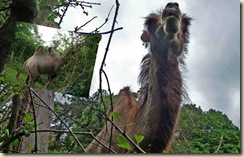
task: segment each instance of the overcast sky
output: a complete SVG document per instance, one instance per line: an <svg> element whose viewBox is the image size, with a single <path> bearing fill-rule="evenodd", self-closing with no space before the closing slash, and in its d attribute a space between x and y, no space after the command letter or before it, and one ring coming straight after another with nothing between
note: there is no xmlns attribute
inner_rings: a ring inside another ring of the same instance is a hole
<svg viewBox="0 0 244 157"><path fill-rule="evenodd" d="M180 10L194 19L190 28L190 43L188 47L189 53L186 59L188 70L186 81L188 88L188 92L193 103L201 107L205 112L211 108L221 111L226 114L236 125L240 126L240 1L236 0L174 0L180 4ZM143 29L144 17L150 13L163 7L170 1L166 0L152 0L148 1L134 0L120 0L120 8L116 28L123 27L123 30L115 32L112 40L104 69L108 76L112 92L116 95L122 87L130 85L133 92L138 91L139 87L137 77L139 73L140 61L147 51L142 44L140 37ZM82 31L87 32L94 29L104 22L110 9L115 2L112 0L90 0L90 2L100 2L102 6L93 6L93 9L86 9L89 13L89 17L84 17L81 10L77 9L70 9L61 26L62 29L71 30L75 27L83 24L94 16L98 16L98 18L85 27ZM104 52L107 44L108 35L104 35L99 45L98 53L95 67L93 77L90 94L91 95L99 88L99 70ZM106 31L110 30L115 8L115 6L110 16L109 21L100 31ZM107 89L106 81L103 78L103 89ZM50 37L50 33L47 35Z"/></svg>

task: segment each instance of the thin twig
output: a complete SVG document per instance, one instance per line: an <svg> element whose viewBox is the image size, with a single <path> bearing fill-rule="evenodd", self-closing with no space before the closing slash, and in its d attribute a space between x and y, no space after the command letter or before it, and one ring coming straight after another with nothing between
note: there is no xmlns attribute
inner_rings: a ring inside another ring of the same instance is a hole
<svg viewBox="0 0 244 157"><path fill-rule="evenodd" d="M120 27L109 31L101 32L90 32L92 33L84 32L75 32L79 34L93 35L102 35L109 34L116 31L124 29L122 28L124 27Z"/></svg>
<svg viewBox="0 0 244 157"><path fill-rule="evenodd" d="M105 52L101 65L99 72L99 81L100 79L99 85L99 89L101 97L101 101L103 101L102 88L102 72L105 76L108 84L108 86L110 90L108 78L104 70L103 69L103 68L105 64L106 57L109 50L109 48L112 38L114 32L115 24L117 20L116 20L118 15L119 5L120 5L118 1L119 0L116 0L116 6L115 13L111 29L110 35L107 43L107 48L106 46ZM111 125L111 133L110 138L109 147L108 151L110 152L111 151L112 143L112 139L113 125ZM111 108L113 112L112 102L112 99L110 100L111 102ZM107 15L109 16L112 9L111 7L109 14ZM112 94L111 93L110 91L110 98ZM113 122L113 118L112 116L112 120ZM106 24L106 19L105 22Z"/></svg>
<svg viewBox="0 0 244 157"><path fill-rule="evenodd" d="M218 153L219 150L222 144L223 140L223 135L221 135L221 136L218 147L217 148L214 152L214 153Z"/></svg>
<svg viewBox="0 0 244 157"><path fill-rule="evenodd" d="M88 4L95 5L101 5L101 3L88 2L84 1L79 1L77 0L76 2Z"/></svg>
<svg viewBox="0 0 244 157"><path fill-rule="evenodd" d="M30 96L31 100L30 104L31 104L33 111L34 126L36 127L34 127L35 131L35 146L33 151L32 150L32 154L34 151L36 154L38 150L37 143L37 131L36 133L37 129L36 116L35 112L35 108L32 94L31 93L30 87L28 86Z"/></svg>
<svg viewBox="0 0 244 157"><path fill-rule="evenodd" d="M110 98L110 103L111 111L113 111L113 106L112 95L109 82L107 75L103 69L102 70L102 71L106 79L106 80L108 87L109 94ZM111 130L110 128L111 133L109 145L109 152L110 152L112 141L112 137L113 127L111 124ZM111 117L112 122L113 121L113 117Z"/></svg>
<svg viewBox="0 0 244 157"><path fill-rule="evenodd" d="M110 14L113 8L113 6L112 6L108 14L106 19L105 19L104 23L103 23L97 28L93 31L90 33L96 32L94 33L99 32L97 31L101 28L108 22Z"/></svg>
<svg viewBox="0 0 244 157"><path fill-rule="evenodd" d="M88 21L84 24L79 27L76 27L74 31L75 32L76 32L81 29L81 28L85 26L89 23L96 18L98 17L96 16L94 17Z"/></svg>
<svg viewBox="0 0 244 157"><path fill-rule="evenodd" d="M65 15L71 3L71 0L69 0L69 4L68 2L67 5L65 9L64 8L63 13L61 17L60 18L60 22L59 20L58 26L60 26L61 22L62 22Z"/></svg>
<svg viewBox="0 0 244 157"><path fill-rule="evenodd" d="M80 5L85 6L87 6L83 4L90 4L89 8L91 5L101 5L101 3L96 3L81 1L75 1L80 3ZM64 7L68 5L69 4L65 2L61 4L54 7L54 10L60 8L60 7ZM77 4L75 2L71 2L70 4Z"/></svg>

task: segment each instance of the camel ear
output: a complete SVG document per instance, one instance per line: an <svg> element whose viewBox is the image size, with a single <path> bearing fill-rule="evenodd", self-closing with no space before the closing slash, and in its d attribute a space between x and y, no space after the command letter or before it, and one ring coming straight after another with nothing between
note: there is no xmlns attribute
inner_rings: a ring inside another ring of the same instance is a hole
<svg viewBox="0 0 244 157"><path fill-rule="evenodd" d="M52 51L52 47L49 47L48 49L49 55Z"/></svg>
<svg viewBox="0 0 244 157"><path fill-rule="evenodd" d="M148 31L143 30L143 32L141 36L141 40L144 42L150 42L150 35Z"/></svg>

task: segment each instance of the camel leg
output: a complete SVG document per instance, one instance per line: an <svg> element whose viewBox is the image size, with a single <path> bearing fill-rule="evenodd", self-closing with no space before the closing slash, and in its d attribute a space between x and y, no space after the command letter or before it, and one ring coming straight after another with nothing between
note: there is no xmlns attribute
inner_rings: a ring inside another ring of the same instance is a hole
<svg viewBox="0 0 244 157"><path fill-rule="evenodd" d="M34 87L35 81L38 79L31 79L30 86L30 87Z"/></svg>
<svg viewBox="0 0 244 157"><path fill-rule="evenodd" d="M27 75L26 80L25 79L26 84L30 86L31 87L33 87L35 83L35 81L37 79L33 79L29 77L31 76Z"/></svg>
<svg viewBox="0 0 244 157"><path fill-rule="evenodd" d="M30 78L28 74L25 81L28 86L29 84L29 78Z"/></svg>
<svg viewBox="0 0 244 157"><path fill-rule="evenodd" d="M46 82L45 89L47 89L51 83L52 81L57 75L58 74L55 73L48 75L48 78Z"/></svg>

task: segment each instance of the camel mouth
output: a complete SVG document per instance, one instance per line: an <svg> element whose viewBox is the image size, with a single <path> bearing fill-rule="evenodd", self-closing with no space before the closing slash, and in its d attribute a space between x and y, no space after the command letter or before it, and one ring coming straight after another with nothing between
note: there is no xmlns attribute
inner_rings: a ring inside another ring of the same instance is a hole
<svg viewBox="0 0 244 157"><path fill-rule="evenodd" d="M165 8L162 14L162 18L166 18L170 16L172 16L178 19L179 20L180 20L181 14L181 12L179 8Z"/></svg>
<svg viewBox="0 0 244 157"><path fill-rule="evenodd" d="M180 19L180 15L174 12L169 12L167 15L167 17L172 16L178 19L179 21Z"/></svg>

